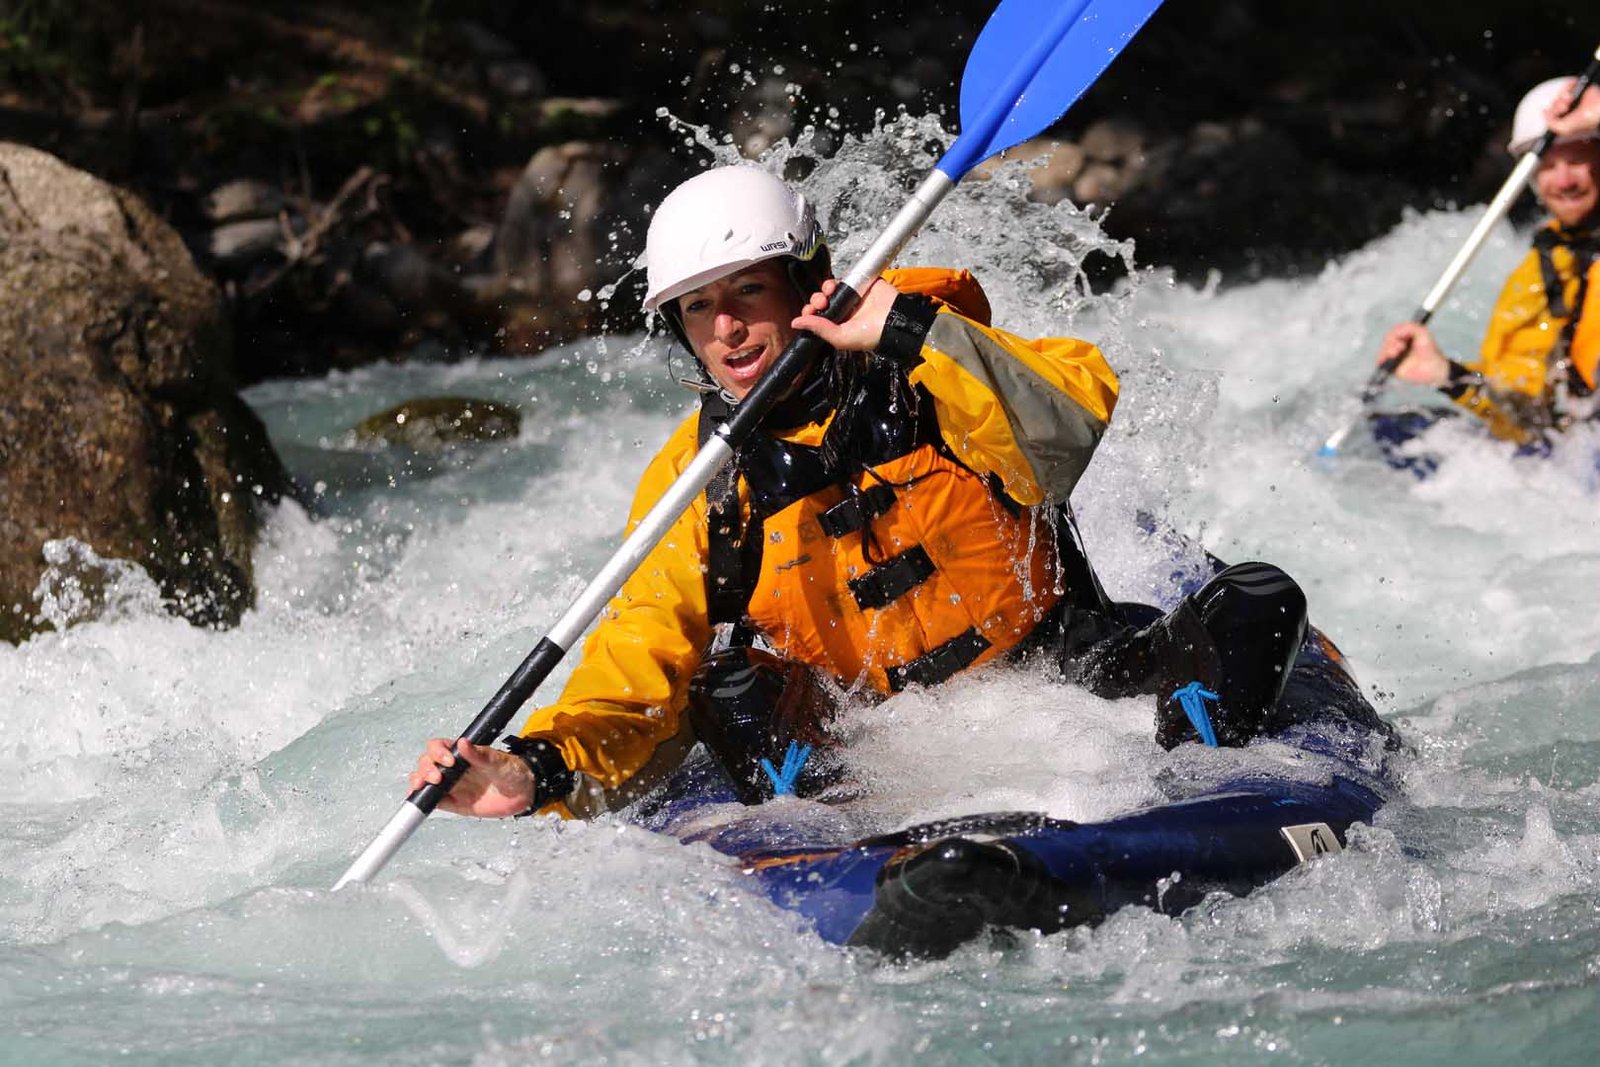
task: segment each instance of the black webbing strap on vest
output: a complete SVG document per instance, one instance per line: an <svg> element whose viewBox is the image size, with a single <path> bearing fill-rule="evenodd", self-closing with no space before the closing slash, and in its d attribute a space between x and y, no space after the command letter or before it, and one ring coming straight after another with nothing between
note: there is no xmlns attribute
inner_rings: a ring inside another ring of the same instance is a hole
<svg viewBox="0 0 1600 1067"><path fill-rule="evenodd" d="M905 664L888 668L886 672L891 691L898 692L910 683L929 686L941 683L972 664L989 648L991 643L973 627Z"/></svg>
<svg viewBox="0 0 1600 1067"><path fill-rule="evenodd" d="M1549 309L1553 317L1564 317L1581 313L1581 298L1573 308L1566 304L1562 282L1553 260L1553 249L1566 246L1573 255L1576 275L1583 280L1600 250L1600 234L1585 229L1543 228L1534 235L1532 244L1537 254Z"/></svg>
<svg viewBox="0 0 1600 1067"><path fill-rule="evenodd" d="M911 548L847 582L858 605L863 609L881 609L922 583L935 573L936 567L922 545L916 545Z"/></svg>
<svg viewBox="0 0 1600 1067"><path fill-rule="evenodd" d="M1581 397L1589 395L1593 390L1584 379L1569 354L1587 296L1591 260L1582 263L1578 287L1575 296L1575 309L1562 331L1555 356L1566 364L1569 392L1574 396Z"/></svg>
<svg viewBox="0 0 1600 1067"><path fill-rule="evenodd" d="M753 513L749 525L744 524L737 487L738 472L736 463L729 463L722 468L707 486L708 522L708 552L706 582L709 622L714 626L724 623L740 624L747 614L749 598L759 574L764 530L760 516ZM704 395L697 429L698 443L702 446L731 413L731 407L721 395L713 393ZM736 636L743 633L744 627L736 627Z"/></svg>
<svg viewBox="0 0 1600 1067"><path fill-rule="evenodd" d="M1591 268L1600 254L1600 233L1584 229L1546 228L1535 233L1532 244L1537 253L1550 316L1567 319L1548 357L1548 367L1565 364L1568 390L1575 396L1587 396L1593 391L1570 360L1570 348L1586 303ZM1553 249L1566 246L1572 254L1578 284L1573 303L1569 308L1566 302L1562 281L1553 261Z"/></svg>
<svg viewBox="0 0 1600 1067"><path fill-rule="evenodd" d="M858 492L854 492L838 503L827 508L818 515L818 522L824 533L835 540L863 529L873 520L887 513L894 503L896 498L893 488L889 484L879 483Z"/></svg>

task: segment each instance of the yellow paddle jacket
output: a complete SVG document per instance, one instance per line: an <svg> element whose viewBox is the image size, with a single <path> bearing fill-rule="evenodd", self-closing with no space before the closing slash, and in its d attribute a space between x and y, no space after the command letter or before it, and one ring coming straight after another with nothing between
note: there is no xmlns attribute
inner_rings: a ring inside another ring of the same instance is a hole
<svg viewBox="0 0 1600 1067"><path fill-rule="evenodd" d="M932 399L939 440L862 470L857 486L891 485L895 502L863 531L828 537L818 525L819 515L844 495L837 485L809 493L764 518L762 568L750 599L749 616L780 655L823 670L847 684L888 692L898 688L895 669L933 650L959 644L969 665L985 662L1018 644L1062 595L1052 533L1040 504L1067 500L1106 427L1119 392L1117 378L1095 345L1063 337L1029 341L987 326L988 302L970 273L923 268L885 273L898 290L928 294L939 307L909 379ZM694 741L685 712L688 685L712 637L705 583L708 564L708 506L702 493L608 604L558 702L532 712L521 734L554 744L579 782L565 802L550 806L565 815L588 815L626 803L676 765ZM698 413L685 420L647 467L636 493L627 528L631 530L693 458L697 448ZM914 588L879 604L861 584L864 575L887 558L921 553ZM803 448L819 444L831 417L781 434L783 442ZM737 489L747 515L752 492L741 474Z"/></svg>
<svg viewBox="0 0 1600 1067"><path fill-rule="evenodd" d="M1526 444L1555 423L1558 413L1554 411L1556 379L1568 373L1565 365L1552 367L1552 356L1573 315L1555 315L1551 305L1537 245L1509 276L1493 308L1477 362L1465 365L1482 379L1467 385L1452 399L1487 421L1494 435ZM1567 354L1573 372L1592 391L1600 358L1600 259L1589 266L1587 287L1581 285L1574 253L1566 244L1556 244L1550 251L1550 261L1561 286L1561 307L1573 308L1583 290L1583 301ZM1551 222L1542 228L1542 234L1560 235L1558 224Z"/></svg>

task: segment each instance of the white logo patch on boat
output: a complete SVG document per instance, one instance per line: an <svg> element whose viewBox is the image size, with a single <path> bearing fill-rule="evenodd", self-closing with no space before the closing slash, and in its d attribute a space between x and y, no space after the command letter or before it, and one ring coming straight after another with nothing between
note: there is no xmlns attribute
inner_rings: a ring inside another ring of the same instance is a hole
<svg viewBox="0 0 1600 1067"><path fill-rule="evenodd" d="M1325 823L1318 823L1280 827L1280 832L1295 853L1299 861L1303 863L1325 854L1336 854L1342 851L1342 847L1332 829Z"/></svg>

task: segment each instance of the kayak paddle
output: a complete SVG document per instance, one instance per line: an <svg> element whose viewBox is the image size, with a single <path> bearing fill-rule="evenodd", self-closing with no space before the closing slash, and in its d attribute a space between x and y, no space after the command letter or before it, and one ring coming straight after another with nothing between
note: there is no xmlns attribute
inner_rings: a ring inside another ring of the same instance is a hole
<svg viewBox="0 0 1600 1067"><path fill-rule="evenodd" d="M1160 5L1161 0L1001 0L976 40L963 73L960 97L961 134L876 241L842 279L822 314L835 323L846 318L863 292L921 226L944 196L979 162L1038 133L1058 119L1096 79ZM828 348L812 334L801 332L742 401L567 610L460 736L474 744L491 744L645 558L758 427L775 404ZM333 887L366 882L385 865L468 768L459 758L443 774L443 781L416 789Z"/></svg>
<svg viewBox="0 0 1600 1067"><path fill-rule="evenodd" d="M1475 257L1495 225L1502 219L1522 193L1544 154L1555 141L1557 135L1547 130L1532 148L1524 154L1469 235L1465 243L1448 265L1410 320L1416 324L1425 325ZM1407 350L1381 363L1374 369L1360 394L1360 405L1363 410L1376 399L1407 354ZM1360 421L1359 415L1346 421L1329 436L1318 452L1321 457L1333 457ZM1600 48L1597 48L1591 61L1578 80L1568 110L1575 106L1584 91L1600 77Z"/></svg>

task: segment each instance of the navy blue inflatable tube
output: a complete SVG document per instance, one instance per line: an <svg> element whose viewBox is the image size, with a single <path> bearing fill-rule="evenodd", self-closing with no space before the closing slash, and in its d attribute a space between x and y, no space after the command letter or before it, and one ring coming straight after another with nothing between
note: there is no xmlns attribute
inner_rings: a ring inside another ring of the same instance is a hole
<svg viewBox="0 0 1600 1067"><path fill-rule="evenodd" d="M1293 771L1241 771L1167 803L1088 825L1035 813L988 813L929 823L866 839L845 815L820 803L768 804L739 810L730 780L707 754L692 758L632 815L645 827L704 844L735 859L747 876L773 903L804 918L825 941L873 949L893 957L944 955L992 928L1053 931L1099 921L1123 906L1146 906L1175 915L1216 891L1243 895L1322 853L1341 851L1352 823L1372 821L1391 789L1386 756L1399 742L1361 694L1333 643L1312 627L1268 724L1272 740L1298 754Z"/></svg>
<svg viewBox="0 0 1600 1067"><path fill-rule="evenodd" d="M771 901L806 918L824 940L850 944L877 901L880 876L895 860L952 840L999 842L1038 860L1053 882L1055 897L1080 903L1079 915L1064 915L1054 928L1095 920L1126 905L1146 905L1174 915L1216 890L1240 894L1271 881L1303 861L1286 830L1299 828L1306 860L1319 851L1339 851L1351 823L1370 821L1384 800L1376 791L1350 780L1339 778L1324 786L1278 781L1242 782L1217 795L1165 805L1092 824L1077 824L1028 814L1000 813L917 827L889 836L833 848L789 848L733 852ZM729 834L709 833L698 838L723 851L736 850L740 833L728 826Z"/></svg>

